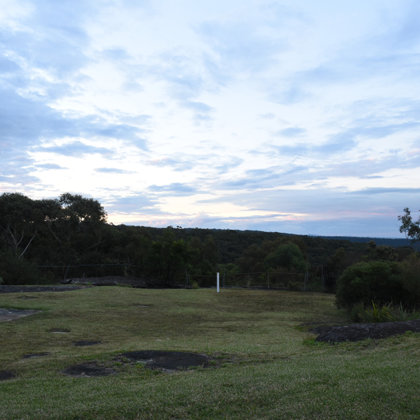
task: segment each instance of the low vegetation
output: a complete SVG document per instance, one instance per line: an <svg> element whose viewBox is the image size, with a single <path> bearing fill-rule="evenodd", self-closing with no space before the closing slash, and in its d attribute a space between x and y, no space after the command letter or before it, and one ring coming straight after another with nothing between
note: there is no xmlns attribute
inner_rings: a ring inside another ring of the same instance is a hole
<svg viewBox="0 0 420 420"><path fill-rule="evenodd" d="M347 308L355 321L369 321L384 322L408 317L408 313L420 310L420 257L414 254L402 262L379 260L358 263L346 268L338 280L336 294L338 307Z"/></svg>
<svg viewBox="0 0 420 420"><path fill-rule="evenodd" d="M134 289L125 287L98 287L65 292L13 293L0 295L0 307L41 310L37 314L14 321L0 323L0 370L16 376L0 381L0 418L112 419L125 418L241 419L246 418L347 418L410 419L418 417L420 410L418 391L420 387L420 334L410 333L385 339L331 345L314 341L315 335L308 331L315 325L347 323L347 313L336 308L334 296L328 294L251 290L223 290L219 295L213 289L179 290ZM170 350L195 352L210 356L209 367L173 372L146 369L142 363L124 363L116 357L122 353L142 350ZM93 366L100 365L115 373L100 377L72 377L62 373L71 366L82 364ZM75 345L83 341L95 344L87 346Z"/></svg>

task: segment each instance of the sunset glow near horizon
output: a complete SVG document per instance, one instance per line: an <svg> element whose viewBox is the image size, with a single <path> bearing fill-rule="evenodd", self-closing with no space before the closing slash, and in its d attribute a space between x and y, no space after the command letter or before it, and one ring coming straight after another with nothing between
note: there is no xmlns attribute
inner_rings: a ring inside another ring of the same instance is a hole
<svg viewBox="0 0 420 420"><path fill-rule="evenodd" d="M163 1L159 0L61 0L0 0L0 193L20 192L32 198L55 198L66 191L97 199L106 209L109 222L162 227L169 226L263 230L316 235L400 237L398 217L406 206L416 212L420 207L420 3L412 0L378 0L349 2L296 0Z"/></svg>

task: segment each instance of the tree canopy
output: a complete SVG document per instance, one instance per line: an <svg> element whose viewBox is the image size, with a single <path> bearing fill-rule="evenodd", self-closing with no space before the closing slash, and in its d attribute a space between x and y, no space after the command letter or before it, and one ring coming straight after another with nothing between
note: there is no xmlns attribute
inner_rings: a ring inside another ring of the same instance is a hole
<svg viewBox="0 0 420 420"><path fill-rule="evenodd" d="M407 237L414 241L420 241L420 215L417 221L413 221L409 208L404 208L404 215L397 217L401 221L400 232L405 233Z"/></svg>

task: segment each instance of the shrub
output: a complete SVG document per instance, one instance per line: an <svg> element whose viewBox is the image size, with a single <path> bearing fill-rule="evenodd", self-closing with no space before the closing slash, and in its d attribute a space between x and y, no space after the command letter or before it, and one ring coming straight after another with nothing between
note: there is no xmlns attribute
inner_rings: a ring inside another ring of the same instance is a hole
<svg viewBox="0 0 420 420"><path fill-rule="evenodd" d="M43 283L45 280L35 265L24 258L20 258L10 253L0 253L0 276L3 280L4 284L10 285L17 284L36 284Z"/></svg>
<svg viewBox="0 0 420 420"><path fill-rule="evenodd" d="M336 299L338 307L342 307L350 309L357 303L361 303L366 307L373 302L377 305L384 305L390 303L395 304L404 303L405 293L401 279L401 267L398 263L386 261L371 261L357 263L347 268L343 273L338 280L337 285Z"/></svg>
<svg viewBox="0 0 420 420"><path fill-rule="evenodd" d="M411 254L401 265L402 270L401 273L402 285L405 292L405 299L406 305L404 306L409 306L411 308L420 308L420 254Z"/></svg>

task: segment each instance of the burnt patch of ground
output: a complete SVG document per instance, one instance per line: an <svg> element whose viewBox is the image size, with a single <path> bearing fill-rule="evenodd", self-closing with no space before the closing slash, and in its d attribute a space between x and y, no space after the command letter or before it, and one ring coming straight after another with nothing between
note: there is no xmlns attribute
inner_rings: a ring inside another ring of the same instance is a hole
<svg viewBox="0 0 420 420"><path fill-rule="evenodd" d="M152 369L177 370L184 370L193 367L207 367L209 362L209 357L203 354L192 353L188 352L152 350L144 350L142 351L135 351L123 353L120 355L124 358L134 362L141 362L145 364L145 367Z"/></svg>
<svg viewBox="0 0 420 420"><path fill-rule="evenodd" d="M87 346L91 346L99 344L101 344L101 341L85 340L81 340L73 342L73 345L76 346L80 347Z"/></svg>
<svg viewBox="0 0 420 420"><path fill-rule="evenodd" d="M0 308L0 322L4 322L11 321L34 314L39 312L41 311L35 310L28 310L12 309L8 309Z"/></svg>
<svg viewBox="0 0 420 420"><path fill-rule="evenodd" d="M316 339L316 341L335 343L349 341L358 341L370 338L373 339L381 339L396 335L403 334L408 331L416 332L420 332L420 320L413 320L409 321L374 323L357 323L348 325L332 326L321 326L310 330L319 336Z"/></svg>
<svg viewBox="0 0 420 420"><path fill-rule="evenodd" d="M0 285L0 293L16 293L39 292L61 292L77 290L83 288L80 286L40 286L24 285L26 286L20 285Z"/></svg>
<svg viewBox="0 0 420 420"><path fill-rule="evenodd" d="M95 362L88 362L82 364L74 365L69 367L63 371L64 374L69 376L84 377L89 377L106 376L111 375L117 373L114 369L101 365L100 365Z"/></svg>
<svg viewBox="0 0 420 420"><path fill-rule="evenodd" d="M2 381L12 379L16 377L16 376L13 372L5 370L0 370L0 381Z"/></svg>

